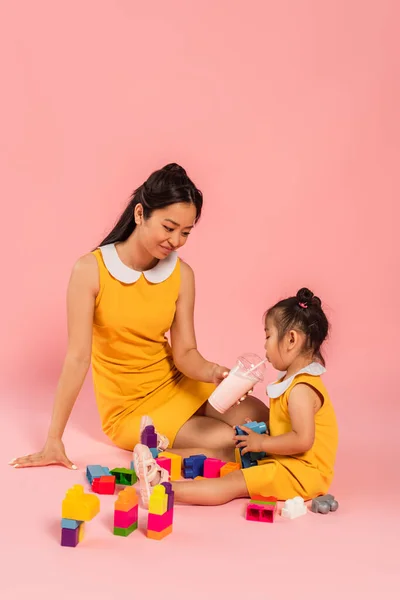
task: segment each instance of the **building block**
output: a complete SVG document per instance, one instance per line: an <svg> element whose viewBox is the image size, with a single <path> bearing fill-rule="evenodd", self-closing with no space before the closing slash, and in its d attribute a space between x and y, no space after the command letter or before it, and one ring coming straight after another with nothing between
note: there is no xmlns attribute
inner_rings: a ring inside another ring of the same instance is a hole
<svg viewBox="0 0 400 600"><path fill-rule="evenodd" d="M75 547L78 545L79 541L79 528L74 529L66 528L62 528L61 533L61 546L68 547Z"/></svg>
<svg viewBox="0 0 400 600"><path fill-rule="evenodd" d="M241 469L240 464L233 462L228 462L221 468L220 473L220 477L222 477L230 473Z"/></svg>
<svg viewBox="0 0 400 600"><path fill-rule="evenodd" d="M202 454L198 455L193 455L183 460L183 474L184 478L190 479L188 478L194 479L199 476L203 476L204 470L204 463L207 457Z"/></svg>
<svg viewBox="0 0 400 600"><path fill-rule="evenodd" d="M247 468L257 465L257 461L261 460L266 457L266 452L261 452L257 453L251 452L242 455L239 448L239 452L237 455L235 451L235 460L241 464L241 468ZM253 421L242 425L259 434L264 434L268 433L267 426L265 422L259 422ZM241 427L235 426L236 435L247 435Z"/></svg>
<svg viewBox="0 0 400 600"><path fill-rule="evenodd" d="M124 511L114 510L114 527L119 528L127 528L131 526L138 521L138 504L128 511Z"/></svg>
<svg viewBox="0 0 400 600"><path fill-rule="evenodd" d="M159 450L156 448L149 448L150 451L154 459L157 459L159 454Z"/></svg>
<svg viewBox="0 0 400 600"><path fill-rule="evenodd" d="M276 509L276 505L266 504L257 504L250 501L246 509L246 520L252 521L267 522L271 523L275 521L274 520Z"/></svg>
<svg viewBox="0 0 400 600"><path fill-rule="evenodd" d="M137 478L134 469L118 468L114 468L110 473L111 475L115 476L117 485L132 486L137 482Z"/></svg>
<svg viewBox="0 0 400 600"><path fill-rule="evenodd" d="M171 526L166 529L165 529L161 532L156 532L152 530L148 530L147 533L147 537L151 539L157 540L161 540L163 539L171 533L172 533L172 526Z"/></svg>
<svg viewBox="0 0 400 600"><path fill-rule="evenodd" d="M174 505L174 492L173 492L171 483L167 482L160 484L166 489L167 497L168 495L167 511L173 510L172 509Z"/></svg>
<svg viewBox="0 0 400 600"><path fill-rule="evenodd" d="M165 487L161 485L156 485L153 489L149 501L149 513L160 515L163 515L167 511L168 503L168 496Z"/></svg>
<svg viewBox="0 0 400 600"><path fill-rule="evenodd" d="M160 532L168 527L172 527L173 521L173 509L170 510L161 515L149 513L148 518L148 529L153 531Z"/></svg>
<svg viewBox="0 0 400 600"><path fill-rule="evenodd" d="M61 519L61 528L68 529L75 529L79 528L79 527L82 522L82 521L75 520L71 519L63 519L65 518Z"/></svg>
<svg viewBox="0 0 400 600"><path fill-rule="evenodd" d="M251 496L251 502L257 504L267 504L276 505L277 501L277 498L272 496L266 497L265 497L261 495L253 495L255 496Z"/></svg>
<svg viewBox="0 0 400 600"><path fill-rule="evenodd" d="M136 489L132 487L128 487L120 491L114 505L115 510L125 512L129 512L133 508L138 505L138 497Z"/></svg>
<svg viewBox="0 0 400 600"><path fill-rule="evenodd" d="M157 436L154 426L150 425L151 426L146 426L142 432L141 437L141 444L145 445L150 448L157 448L158 443Z"/></svg>
<svg viewBox="0 0 400 600"><path fill-rule="evenodd" d="M93 479L103 477L101 476L106 476L110 475L110 471L107 467L103 467L100 465L88 465L86 469L86 476L88 480L90 485L92 485L92 483Z"/></svg>
<svg viewBox="0 0 400 600"><path fill-rule="evenodd" d="M82 522L79 527L78 530L78 543L82 542L84 538L85 530L85 524L86 523Z"/></svg>
<svg viewBox="0 0 400 600"><path fill-rule="evenodd" d="M92 491L99 494L112 495L115 493L116 477L112 475L108 476L102 476L98 478L93 479L92 484Z"/></svg>
<svg viewBox="0 0 400 600"><path fill-rule="evenodd" d="M85 493L82 485L77 484L68 490L62 504L62 518L80 521L89 521L97 515L100 509L100 502L98 497L93 494Z"/></svg>
<svg viewBox="0 0 400 600"><path fill-rule="evenodd" d="M172 453L173 452L163 452L158 455L158 459L163 458L171 458L171 471L170 475L172 480L179 480L181 477L182 461L182 457Z"/></svg>
<svg viewBox="0 0 400 600"><path fill-rule="evenodd" d="M325 494L327 495L322 495L317 497L312 500L311 511L315 513L327 514L327 513L336 511L338 509L339 505L337 501L334 496L330 494Z"/></svg>
<svg viewBox="0 0 400 600"><path fill-rule="evenodd" d="M300 497L294 497L294 498L286 500L283 507L281 512L281 516L290 519L294 519L304 515L307 513L307 508L304 502L304 499Z"/></svg>
<svg viewBox="0 0 400 600"><path fill-rule="evenodd" d="M160 453L156 459L156 463L162 468L168 471L168 472L171 476L171 471L172 463L171 458L165 457L161 457L160 459Z"/></svg>
<svg viewBox="0 0 400 600"><path fill-rule="evenodd" d="M126 528L122 528L114 527L113 534L118 536L127 537L134 531L138 528L138 522L134 522L130 527Z"/></svg>
<svg viewBox="0 0 400 600"><path fill-rule="evenodd" d="M203 474L205 478L216 478L220 477L220 472L222 467L226 464L224 461L214 458L207 458L204 463L204 472Z"/></svg>

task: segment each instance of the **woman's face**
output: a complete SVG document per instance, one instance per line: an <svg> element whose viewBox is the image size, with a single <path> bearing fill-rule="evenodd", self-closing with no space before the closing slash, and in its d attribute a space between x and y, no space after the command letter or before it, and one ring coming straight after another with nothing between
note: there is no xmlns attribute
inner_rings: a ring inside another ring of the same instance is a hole
<svg viewBox="0 0 400 600"><path fill-rule="evenodd" d="M147 220L142 220L140 227L140 239L145 248L152 256L161 260L165 258L173 251L183 246L186 242L191 231L194 226L196 217L196 209L194 205L187 203L175 203L165 208L156 210L152 214Z"/></svg>

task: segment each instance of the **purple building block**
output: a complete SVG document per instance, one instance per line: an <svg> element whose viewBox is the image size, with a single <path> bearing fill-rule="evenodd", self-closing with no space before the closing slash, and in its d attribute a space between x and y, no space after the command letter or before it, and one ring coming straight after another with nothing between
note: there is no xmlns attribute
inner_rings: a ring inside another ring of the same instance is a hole
<svg viewBox="0 0 400 600"><path fill-rule="evenodd" d="M75 529L63 528L62 527L61 542L61 546L71 547L75 547L78 545L79 537L79 527Z"/></svg>
<svg viewBox="0 0 400 600"><path fill-rule="evenodd" d="M172 490L172 484L169 482L164 482L160 485L162 485L165 487L168 498L167 511L171 511L173 509L174 503L174 493Z"/></svg>
<svg viewBox="0 0 400 600"><path fill-rule="evenodd" d="M157 448L157 433L156 435L154 426L146 426L142 433L141 438L141 443L149 447L150 448Z"/></svg>

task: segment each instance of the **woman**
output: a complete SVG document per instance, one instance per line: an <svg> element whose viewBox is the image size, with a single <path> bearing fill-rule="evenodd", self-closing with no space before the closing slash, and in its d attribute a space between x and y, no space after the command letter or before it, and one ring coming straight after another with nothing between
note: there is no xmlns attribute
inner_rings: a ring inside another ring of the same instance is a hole
<svg viewBox="0 0 400 600"><path fill-rule="evenodd" d="M66 455L62 437L69 417L90 365L92 364L95 393L103 430L117 446L131 451L139 440L141 428L153 421L158 433L158 445L162 449L169 445L183 456L189 455L198 447L221 450L234 446L232 427L246 419L268 420L268 409L259 400L249 397L244 405L237 405L222 416L206 401L214 388L227 375L227 369L204 359L197 349L193 320L195 291L193 270L178 257L176 251L184 244L201 214L203 197L181 166L170 164L151 175L133 194L131 200L114 228L97 249L79 259L72 270L67 298L69 340L67 352L57 390L47 440L41 452L15 459L10 464L15 467L40 466L58 463L70 468L76 468ZM165 337L170 330L171 346Z"/></svg>

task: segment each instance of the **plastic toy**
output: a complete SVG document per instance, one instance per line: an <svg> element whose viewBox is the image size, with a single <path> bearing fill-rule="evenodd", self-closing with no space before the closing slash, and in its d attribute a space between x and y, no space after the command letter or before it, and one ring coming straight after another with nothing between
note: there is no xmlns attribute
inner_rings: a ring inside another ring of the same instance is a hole
<svg viewBox="0 0 400 600"><path fill-rule="evenodd" d="M204 465L206 458L206 456L202 454L198 455L193 455L183 460L183 472L184 478L194 479L199 476L203 476L204 470Z"/></svg>
<svg viewBox="0 0 400 600"><path fill-rule="evenodd" d="M150 497L148 518L147 535L150 539L161 540L172 532L173 520L174 494L171 483L167 482L155 486Z"/></svg>
<svg viewBox="0 0 400 600"><path fill-rule="evenodd" d="M99 478L103 476L109 476L110 472L108 468L100 465L88 465L86 469L86 474L89 484L92 485L92 483L95 478Z"/></svg>
<svg viewBox="0 0 400 600"><path fill-rule="evenodd" d="M207 458L204 463L204 471L203 476L206 478L219 478L221 469L226 463L224 461L214 458Z"/></svg>
<svg viewBox="0 0 400 600"><path fill-rule="evenodd" d="M239 463L233 462L228 462L221 468L220 473L220 477L223 477L228 474L234 471L242 469Z"/></svg>
<svg viewBox="0 0 400 600"><path fill-rule="evenodd" d="M326 514L330 512L333 512L337 510L339 506L338 502L335 500L334 496L330 494L325 494L327 495L322 495L317 497L312 500L311 509L312 512L317 513Z"/></svg>
<svg viewBox="0 0 400 600"><path fill-rule="evenodd" d="M138 497L135 488L128 487L118 493L118 497L114 505L114 528L113 533L116 535L126 537L130 535L138 526Z"/></svg>
<svg viewBox="0 0 400 600"><path fill-rule="evenodd" d="M159 457L155 459L157 464L162 468L163 468L168 471L168 472L171 476L171 458L166 457L162 457L158 456Z"/></svg>
<svg viewBox="0 0 400 600"><path fill-rule="evenodd" d="M273 523L275 515L277 508L277 499L274 497L270 497L254 496L250 501L246 509L246 520L253 521L266 522Z"/></svg>
<svg viewBox="0 0 400 600"><path fill-rule="evenodd" d="M256 466L258 461L263 460L266 456L266 452L261 452L257 453L251 452L241 455L240 449L236 448L237 452L235 450L235 460L240 461L241 468L248 468L252 466ZM259 422L253 421L242 425L259 434L269 433L265 422ZM241 429L241 427L235 426L236 435L249 435Z"/></svg>
<svg viewBox="0 0 400 600"><path fill-rule="evenodd" d="M83 540L84 532L84 522L92 520L98 513L100 509L100 502L98 497L93 494L84 493L83 486L77 484L68 490L62 504L61 535L61 546L75 547Z"/></svg>
<svg viewBox="0 0 400 600"><path fill-rule="evenodd" d="M117 485L132 486L137 482L137 477L133 469L119 468L115 468L109 473L115 476Z"/></svg>
<svg viewBox="0 0 400 600"><path fill-rule="evenodd" d="M154 426L150 425L144 428L141 435L141 443L147 446L152 454L154 459L158 457L159 453L157 446L157 434L155 430Z"/></svg>
<svg viewBox="0 0 400 600"><path fill-rule="evenodd" d="M283 507L281 512L281 516L290 519L294 519L304 515L307 513L307 508L304 502L304 499L300 497L294 497L294 498L286 500Z"/></svg>
<svg viewBox="0 0 400 600"><path fill-rule="evenodd" d="M158 459L163 458L167 458L171 459L171 467L170 476L171 480L178 480L181 478L182 462L182 457L172 453L173 452L163 452L158 455Z"/></svg>
<svg viewBox="0 0 400 600"><path fill-rule="evenodd" d="M109 476L102 476L98 478L93 479L92 484L92 491L99 494L112 495L115 493L116 477L111 475Z"/></svg>

